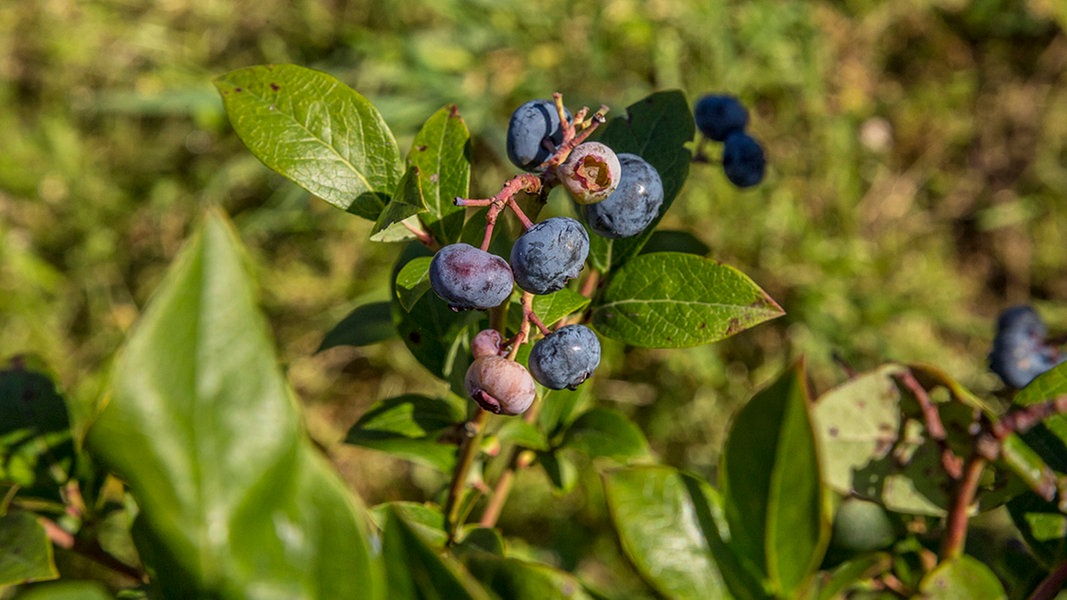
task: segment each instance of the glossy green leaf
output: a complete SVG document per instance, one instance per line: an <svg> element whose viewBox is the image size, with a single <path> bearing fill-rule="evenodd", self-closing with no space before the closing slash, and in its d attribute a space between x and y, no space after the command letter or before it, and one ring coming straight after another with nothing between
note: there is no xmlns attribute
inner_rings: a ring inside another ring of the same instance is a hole
<svg viewBox="0 0 1067 600"><path fill-rule="evenodd" d="M593 600L591 596L584 590L581 584L574 576L545 564L499 556L492 553L480 551L473 551L463 554L463 562L472 574L476 578L488 589L501 598L520 600Z"/></svg>
<svg viewBox="0 0 1067 600"><path fill-rule="evenodd" d="M431 288L429 277L429 267L432 260L432 256L420 256L406 263L399 271L395 280L396 297L405 311L411 312L415 305Z"/></svg>
<svg viewBox="0 0 1067 600"><path fill-rule="evenodd" d="M574 462L563 453L555 452L539 452L538 457L538 462L544 470L549 479L557 490L565 493L574 489L578 479L578 472Z"/></svg>
<svg viewBox="0 0 1067 600"><path fill-rule="evenodd" d="M524 448L545 451L549 449L545 436L538 428L522 419L507 419L495 433L500 442L515 444Z"/></svg>
<svg viewBox="0 0 1067 600"><path fill-rule="evenodd" d="M445 400L410 394L379 401L370 407L350 429L345 439L346 443L388 452L397 456L420 462L446 473L450 472L455 463L457 447L456 443L440 442L439 438L464 420L463 409Z"/></svg>
<svg viewBox="0 0 1067 600"><path fill-rule="evenodd" d="M943 562L924 577L920 584L921 597L925 600L1002 600L1008 597L996 575L985 565L976 559L966 555Z"/></svg>
<svg viewBox="0 0 1067 600"><path fill-rule="evenodd" d="M588 298L568 288L564 288L558 291L548 294L534 296L532 306L534 312L546 327L551 327L562 319L576 312L583 310L591 302ZM521 324L522 314L521 301L517 298L508 309L508 326L511 331L518 331Z"/></svg>
<svg viewBox="0 0 1067 600"><path fill-rule="evenodd" d="M743 273L719 262L690 254L666 252L636 256L616 273L594 306L591 322L600 334L635 346L654 348L682 348L714 342L784 314L781 308Z"/></svg>
<svg viewBox="0 0 1067 600"><path fill-rule="evenodd" d="M576 450L592 458L605 457L622 463L647 458L649 454L648 443L640 429L624 415L615 410L604 408L595 408L582 414L569 427L564 437L562 447Z"/></svg>
<svg viewBox="0 0 1067 600"><path fill-rule="evenodd" d="M809 414L809 402L803 364L788 371L768 387L755 395L734 417L724 447L721 470L724 505L731 536L731 546L742 560L759 569L776 595L791 596L816 571L827 545L830 530L829 505L822 483L816 441Z"/></svg>
<svg viewBox="0 0 1067 600"><path fill-rule="evenodd" d="M325 335L316 352L339 346L365 346L375 344L398 336L392 320L391 304L387 302L374 302L362 305L354 309Z"/></svg>
<svg viewBox="0 0 1067 600"><path fill-rule="evenodd" d="M1051 468L1061 473L1067 472L1067 453L1063 450L1067 442L1067 415L1059 414L1042 421L1040 425L1021 435L1022 439L1036 450ZM1048 401L1067 393L1067 363L1063 363L1040 375L1013 397L1013 404L1019 406L1027 406Z"/></svg>
<svg viewBox="0 0 1067 600"><path fill-rule="evenodd" d="M1033 553L1046 567L1051 569L1067 559L1067 515L1060 511L1057 504L1044 499L1031 492L1026 492L1008 502L1007 507L1015 526Z"/></svg>
<svg viewBox="0 0 1067 600"><path fill-rule="evenodd" d="M138 540L146 564L154 573L154 584L182 596L343 598L381 598L380 563L371 555L364 512L304 433L296 403L277 365L266 323L259 312L238 237L222 214L212 210L175 261L118 356L112 372L110 393L88 435L89 450L127 482L140 510Z"/></svg>
<svg viewBox="0 0 1067 600"><path fill-rule="evenodd" d="M445 521L443 513L440 507L436 505L405 501L398 501L379 504L370 509L370 515L375 524L380 530L384 530L390 514L395 511L414 529L418 530L421 537L430 545L436 547L444 547L448 538L445 528Z"/></svg>
<svg viewBox="0 0 1067 600"><path fill-rule="evenodd" d="M665 466L639 466L610 471L603 476L605 494L612 521L626 555L645 580L666 598L711 600L731 597L716 559L716 554L725 555L729 552L722 543L725 527L719 496L704 482ZM745 594L743 588L740 595L735 591L732 595L739 598L760 596Z"/></svg>
<svg viewBox="0 0 1067 600"><path fill-rule="evenodd" d="M410 241L416 239L415 234L407 227L418 227L417 223L412 223L414 216L426 211L419 172L417 167L410 167L400 180L392 198L379 215L373 228L370 237L371 241L384 242L397 242Z"/></svg>
<svg viewBox="0 0 1067 600"><path fill-rule="evenodd" d="M75 451L66 403L47 369L33 357L17 356L11 358L0 370L0 483L18 484L21 494L59 500L59 487L67 481L74 467Z"/></svg>
<svg viewBox="0 0 1067 600"><path fill-rule="evenodd" d="M659 229L653 232L648 241L641 249L642 254L658 252L678 252L706 256L711 252L710 248L694 234L688 231Z"/></svg>
<svg viewBox="0 0 1067 600"><path fill-rule="evenodd" d="M423 538L419 531L409 523L395 509L390 508L387 513L386 523L382 534L383 558L386 566L390 600L425 599L457 600L478 599L490 600L490 596L451 555L441 553Z"/></svg>
<svg viewBox="0 0 1067 600"><path fill-rule="evenodd" d="M214 81L234 130L251 152L267 166L334 206L368 219L376 220L387 202L403 172L399 149L392 133L378 111L366 98L326 73L293 65L267 65L243 68L221 76Z"/></svg>
<svg viewBox="0 0 1067 600"><path fill-rule="evenodd" d="M0 517L0 587L16 584L54 579L60 576L54 564L52 545L43 527L32 513L15 510Z"/></svg>
<svg viewBox="0 0 1067 600"><path fill-rule="evenodd" d="M664 200L656 220L642 233L631 238L611 239L591 234L590 262L599 270L606 271L619 266L634 256L653 234L659 221L671 205L687 178L691 161L691 151L685 146L692 141L695 133L695 125L688 101L681 91L672 90L657 92L627 107L626 114L610 119L597 138L618 153L631 153L641 156L657 170L663 183Z"/></svg>
<svg viewBox="0 0 1067 600"><path fill-rule="evenodd" d="M580 386L575 390L546 390L542 397L541 411L538 415L538 425L549 436L553 438L561 434L564 430L580 413L584 407L589 406L593 402L590 391L591 386Z"/></svg>
<svg viewBox="0 0 1067 600"><path fill-rule="evenodd" d="M465 122L454 105L447 105L436 112L426 121L415 138L407 158L409 164L418 167L424 201L427 212L422 215L422 220L438 242L444 244L458 241L463 231L465 209L454 204L455 197L468 197L471 171L470 156L470 134Z"/></svg>

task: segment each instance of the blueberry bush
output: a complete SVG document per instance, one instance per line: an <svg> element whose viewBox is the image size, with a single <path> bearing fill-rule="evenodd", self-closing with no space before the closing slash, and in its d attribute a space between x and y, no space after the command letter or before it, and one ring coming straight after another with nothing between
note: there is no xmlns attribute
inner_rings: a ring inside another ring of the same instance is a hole
<svg viewBox="0 0 1067 600"><path fill-rule="evenodd" d="M1066 367L1036 310L1010 308L999 321L988 365L1014 392L1002 397L979 397L934 365L893 361L861 372L842 361L843 379L816 390L803 359L785 369L732 415L716 477L704 477L657 461L642 430L624 412L601 405L587 390L622 346L681 352L736 336L784 314L785 308L742 271L705 255L685 232L659 229L692 170L716 163L736 188L775 184L764 149L747 131L750 115L734 96L718 93L693 98L673 89L631 100L624 110L567 106L561 93L520 105L507 125L507 156L519 170L487 198L471 198L471 136L458 104L445 105L427 118L407 148L402 148L376 106L329 74L295 65L265 65L234 70L214 80L233 130L258 161L341 212L373 223L370 239L396 248L385 300L361 304L324 336L331 346L367 346L396 336L436 387L437 394L403 393L373 402L345 435L345 444L397 456L440 475L431 501L400 498L370 506L345 486L312 441L275 352L245 248L223 209L207 210L118 352L94 403L70 402L39 359L15 355L0 371L0 586L55 579L54 547L69 548L128 582L123 597L320 598L593 598L613 596L510 539L501 517L523 499L519 477L540 471L562 497L575 491L583 469L592 469L621 553L652 594L669 598L1052 598L1067 579ZM967 544L974 520L1005 505L1022 543L1014 556L990 556ZM72 583L69 587L25 587L26 598L109 597L102 587Z"/></svg>

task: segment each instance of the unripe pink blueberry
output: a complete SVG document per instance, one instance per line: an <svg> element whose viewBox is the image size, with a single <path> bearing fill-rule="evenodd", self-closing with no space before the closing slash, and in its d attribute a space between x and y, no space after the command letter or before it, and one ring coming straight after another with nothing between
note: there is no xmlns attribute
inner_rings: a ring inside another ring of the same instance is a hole
<svg viewBox="0 0 1067 600"><path fill-rule="evenodd" d="M504 415L518 415L526 411L531 405L535 397L536 390L534 381L528 370L518 362L499 356L484 356L474 360L468 369L465 378L465 386L471 398L487 411Z"/></svg>
<svg viewBox="0 0 1067 600"><path fill-rule="evenodd" d="M575 202L582 204L592 204L604 200L614 192L621 178L621 166L615 151L600 142L586 142L579 145L572 150L566 161L557 168L557 177Z"/></svg>
<svg viewBox="0 0 1067 600"><path fill-rule="evenodd" d="M487 329L481 331L472 339L471 348L472 354L475 359L487 356L497 356L501 355L503 349L504 343L503 337L499 331L495 329Z"/></svg>

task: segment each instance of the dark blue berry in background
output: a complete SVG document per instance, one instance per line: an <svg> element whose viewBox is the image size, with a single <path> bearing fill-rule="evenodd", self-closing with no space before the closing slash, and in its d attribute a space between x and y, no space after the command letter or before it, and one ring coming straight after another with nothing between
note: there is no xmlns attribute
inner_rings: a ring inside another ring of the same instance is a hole
<svg viewBox="0 0 1067 600"><path fill-rule="evenodd" d="M465 310L472 309L485 310L499 305L509 297L512 291L514 282L510 266L503 258L464 243L457 243L443 246L434 256L429 267L429 277L432 289L455 310Z"/></svg>
<svg viewBox="0 0 1067 600"><path fill-rule="evenodd" d="M583 267L589 251L589 237L584 227L576 220L566 217L552 217L536 224L521 235L512 247L510 262L515 281L522 289L535 294L548 294L562 289L569 279L577 277Z"/></svg>
<svg viewBox="0 0 1067 600"><path fill-rule="evenodd" d="M656 217L663 202L664 196L661 178L655 168L638 155L621 152L618 156L622 173L621 179L617 188L607 199L595 204L577 205L584 219L594 233L607 238L619 238L635 236L645 230Z"/></svg>
<svg viewBox="0 0 1067 600"><path fill-rule="evenodd" d="M508 157L513 164L526 171L536 171L537 167L550 158L563 139L563 128L554 102L550 100L531 100L522 105L514 111L509 121L506 143ZM566 111L566 117L570 120L570 114Z"/></svg>
<svg viewBox="0 0 1067 600"><path fill-rule="evenodd" d="M727 177L736 187L743 188L754 186L761 182L764 176L766 164L764 152L760 144L750 136L744 133L734 133L725 139L722 162L724 170Z"/></svg>
<svg viewBox="0 0 1067 600"><path fill-rule="evenodd" d="M601 349L599 341L595 333L585 325L575 324L560 328L537 342L531 351L529 358L529 369L534 379L549 389L560 390L565 388L574 389L591 375L599 365L601 356Z"/></svg>
<svg viewBox="0 0 1067 600"><path fill-rule="evenodd" d="M1046 342L1047 328L1037 313L1031 306L1021 305L1006 309L998 317L993 345L989 358L990 367L1008 386L1019 389L1024 387L1036 377L1064 361L1067 357L1061 356L1060 351Z"/></svg>
<svg viewBox="0 0 1067 600"><path fill-rule="evenodd" d="M748 111L735 96L728 95L707 95L700 98L694 106L694 117L697 126L704 135L713 140L721 142L726 140L732 133L743 132L748 122Z"/></svg>

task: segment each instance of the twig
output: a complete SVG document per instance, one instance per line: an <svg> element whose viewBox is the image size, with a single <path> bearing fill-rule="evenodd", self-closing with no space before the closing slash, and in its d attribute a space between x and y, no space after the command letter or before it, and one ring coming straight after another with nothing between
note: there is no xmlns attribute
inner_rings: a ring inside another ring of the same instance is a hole
<svg viewBox="0 0 1067 600"><path fill-rule="evenodd" d="M962 554L965 544L969 518L969 509L974 500L977 491L980 478L987 463L985 459L977 454L971 454L964 466L962 476L957 483L946 520L946 533L942 540L940 551L940 557L942 561L954 558Z"/></svg>
<svg viewBox="0 0 1067 600"><path fill-rule="evenodd" d="M1067 560L1059 564L1038 586L1029 597L1029 600L1050 600L1056 597L1059 591L1063 589L1065 583L1067 583Z"/></svg>
<svg viewBox="0 0 1067 600"><path fill-rule="evenodd" d="M475 414L467 424L465 430L466 435L460 451L460 456L454 471L445 508L445 527L450 545L456 541L456 535L459 524L459 514L461 507L461 501L470 469L478 452L484 430L484 426L490 413L478 407Z"/></svg>
<svg viewBox="0 0 1067 600"><path fill-rule="evenodd" d="M936 407L926 391L913 375L909 369L894 376L912 393L920 406L929 436L936 442L940 450L942 465L947 474L955 480L959 480L963 470L962 460L952 451L947 442L947 434Z"/></svg>

